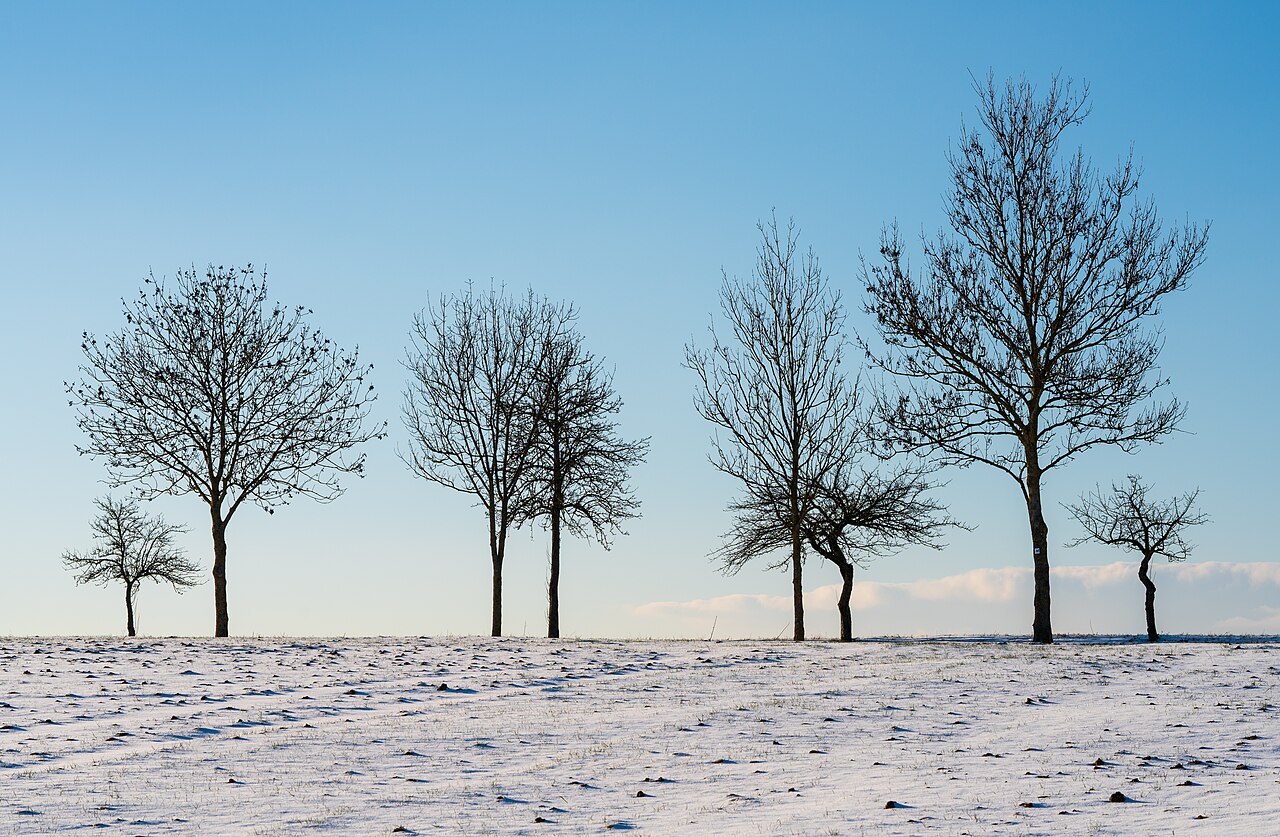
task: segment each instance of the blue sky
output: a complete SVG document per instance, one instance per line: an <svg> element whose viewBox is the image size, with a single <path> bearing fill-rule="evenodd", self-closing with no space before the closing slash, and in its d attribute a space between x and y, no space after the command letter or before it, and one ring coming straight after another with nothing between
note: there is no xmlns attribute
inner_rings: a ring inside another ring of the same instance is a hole
<svg viewBox="0 0 1280 837"><path fill-rule="evenodd" d="M794 218L851 305L851 325L869 328L859 308L858 255L875 252L881 226L896 219L909 234L939 227L947 149L975 104L969 73L1048 80L1056 71L1092 85L1093 116L1069 138L1104 167L1132 147L1145 168L1144 189L1169 221L1212 220L1209 256L1188 289L1166 306L1164 369L1191 410L1182 433L1133 457L1106 451L1084 456L1048 483L1050 502L1139 471L1169 493L1199 485L1213 523L1197 533L1194 559L1221 570L1168 578L1190 592L1161 616L1167 630L1280 630L1280 579L1222 566L1275 561L1274 518L1277 269L1272 246L1280 189L1274 155L1280 133L1280 62L1270 36L1280 21L1270 4L748 4L0 4L0 430L0 579L0 634L118 632L123 617L116 590L75 588L57 555L85 542L103 468L74 454L78 435L61 383L75 375L81 331L108 333L123 324L118 302L147 275L205 263L266 264L274 297L314 308L316 326L376 365L377 416L392 422L392 438L369 448L369 474L328 507L299 502L271 516L247 509L228 530L233 634L463 634L487 629L488 565L483 516L463 497L413 479L396 457L403 349L412 315L433 294L491 280L576 302L590 345L616 365L626 433L653 436L651 460L635 474L644 514L610 553L576 541L565 546L562 623L567 635L702 636L724 612L718 634L777 635L790 618L766 599L787 593L787 577L760 569L725 578L710 561L734 487L705 463L709 431L691 408L692 376L680 366L685 341L704 335L722 271L749 273L758 220L773 210ZM976 469L952 473L942 495L976 531L954 535L946 551L909 550L858 575L904 598L880 621L869 598L860 624L870 632L1028 631L1031 603L969 582L1024 565L1029 535L1013 481ZM1097 583L1063 584L1054 602L1057 630L1141 630L1140 588L1106 568L1124 555L1082 546L1053 553L1054 565L1097 567ZM515 535L508 569L507 628L537 634L545 619L546 536L537 530ZM208 584L181 597L157 587L141 595L143 632L204 635L213 623ZM152 506L193 527L185 545L208 564L207 514L195 498L180 496ZM1078 534L1064 511L1049 518L1055 547ZM812 564L809 587L833 584L835 573ZM819 632L834 630L834 617L813 606Z"/></svg>

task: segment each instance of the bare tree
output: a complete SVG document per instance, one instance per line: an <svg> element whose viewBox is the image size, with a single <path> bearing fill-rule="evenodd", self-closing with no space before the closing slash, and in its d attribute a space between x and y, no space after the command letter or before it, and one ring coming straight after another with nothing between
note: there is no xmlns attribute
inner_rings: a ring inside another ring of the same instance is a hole
<svg viewBox="0 0 1280 837"><path fill-rule="evenodd" d="M722 340L712 325L709 349L686 346L686 365L699 377L694 408L716 427L711 464L740 483L745 504L762 504L757 513L771 515L772 523L786 534L792 580L795 641L805 639L802 577L803 521L813 509L815 498L809 487L820 484L837 464L849 460L854 437L840 431L845 424L856 421L856 403L841 365L846 340L842 333L845 317L837 291L831 290L812 252L797 253L797 235L793 224L782 230L775 219L758 225L761 237L754 277L747 281L724 275L720 306L732 336Z"/></svg>
<svg viewBox="0 0 1280 837"><path fill-rule="evenodd" d="M1091 494L1083 495L1078 503L1066 507L1085 530L1086 535L1068 543L1069 547L1092 541L1136 551L1142 556L1137 575L1145 589L1145 607L1148 641L1157 642L1160 638L1156 628L1154 604L1156 587L1150 576L1150 563L1155 556L1163 556L1170 562L1185 561L1194 547L1183 536L1187 528L1204 524L1209 518L1194 507L1200 490L1166 499L1155 499L1150 496L1150 486L1142 482L1139 476L1129 474L1126 485L1113 485L1110 492L1105 493L1099 488Z"/></svg>
<svg viewBox="0 0 1280 837"><path fill-rule="evenodd" d="M911 544L939 548L942 531L949 526L964 527L945 514L945 506L925 494L935 486L926 479L924 470L901 467L885 476L878 468L863 468L848 462L834 469L822 485L810 487L815 500L800 529L810 550L835 565L841 574L842 586L837 605L840 621L840 641L852 641L851 601L855 567L865 568L870 559L892 554ZM786 532L773 522L780 499L757 498L736 505L735 525L719 554L728 570L735 571L751 560L788 546Z"/></svg>
<svg viewBox="0 0 1280 837"><path fill-rule="evenodd" d="M411 376L404 395L403 419L410 436L409 449L400 456L415 475L476 498L487 514L492 572L492 636L502 634L502 573L508 532L522 520L521 500L527 496L537 455L540 427L536 401L546 348L554 344L575 316L573 308L555 305L528 292L522 299L510 299L500 289L478 294L470 285L464 294L444 297L415 316L405 362Z"/></svg>
<svg viewBox="0 0 1280 837"><path fill-rule="evenodd" d="M526 491L518 503L521 523L545 517L550 534L550 575L548 589L548 637L560 637L559 590L562 527L579 538L593 538L608 550L613 535L624 534L620 524L638 515L639 504L628 484L629 469L643 462L650 440L626 441L619 436L615 418L623 404L614 389L612 374L584 345L581 333L568 329L551 335L553 341L541 351L542 361L533 395L540 429Z"/></svg>
<svg viewBox="0 0 1280 837"><path fill-rule="evenodd" d="M193 269L179 271L170 289L151 275L133 302L123 302L126 328L100 341L86 332L81 346L86 358L80 382L66 384L81 429L90 440L77 451L105 460L115 486L132 484L144 500L163 494L196 494L209 507L214 553L215 637L229 636L226 577L226 526L247 500L269 512L299 495L327 502L342 494L339 474L363 474L365 457L344 458L349 449L385 435L383 426L367 431L363 424L375 395L355 352L346 353L306 323L310 310L268 303L265 273L259 276L251 266L239 269L210 266L203 277Z"/></svg>
<svg viewBox="0 0 1280 837"><path fill-rule="evenodd" d="M1100 175L1079 151L1060 155L1063 134L1088 116L1087 91L1073 92L1070 82L1054 79L1043 97L1025 80L998 88L989 74L984 86L977 84L981 130L965 130L958 148L949 156L953 187L944 207L953 233L923 240L924 270L912 273L896 226L883 232L880 263L866 271L868 307L889 350L872 361L901 377L902 392L879 399L896 448L934 451L943 463L965 466L977 462L997 468L1019 483L1029 516L1035 583L1033 641L1051 643L1048 531L1041 494L1045 474L1093 447L1111 444L1129 452L1142 443L1157 441L1176 428L1185 408L1175 399L1155 404L1151 398L1167 383L1155 365L1163 342L1159 331L1146 328L1167 295L1184 287L1204 255L1209 228L1190 224L1166 236L1153 205L1132 200L1140 181L1130 153L1109 175Z"/></svg>
<svg viewBox="0 0 1280 837"><path fill-rule="evenodd" d="M151 517L142 512L134 499L119 501L107 496L94 501L100 513L90 524L97 542L88 552L68 551L61 556L65 566L76 573L76 584L92 583L104 586L113 581L121 581L124 587L128 637L136 636L135 616L138 587L146 578L161 583L167 582L179 593L197 584L202 569L187 559L183 550L173 543L173 536L187 532L184 526L169 523L161 516Z"/></svg>
<svg viewBox="0 0 1280 837"><path fill-rule="evenodd" d="M961 525L945 515L945 506L924 494L934 486L919 473L905 468L884 476L873 470L860 471L848 476L842 468L817 493L818 500L805 525L805 537L814 551L835 565L841 573L842 589L837 605L841 626L840 641L852 641L852 617L850 603L853 587L854 565L865 568L868 559L894 553L909 545L941 548L940 538L943 528Z"/></svg>

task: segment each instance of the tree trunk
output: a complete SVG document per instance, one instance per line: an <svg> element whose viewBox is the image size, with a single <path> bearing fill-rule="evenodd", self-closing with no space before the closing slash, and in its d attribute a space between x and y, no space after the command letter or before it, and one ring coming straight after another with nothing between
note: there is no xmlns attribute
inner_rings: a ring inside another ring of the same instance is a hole
<svg viewBox="0 0 1280 837"><path fill-rule="evenodd" d="M792 581L793 589L794 629L793 638L796 642L805 640L802 575L802 546L798 519L793 516L792 531Z"/></svg>
<svg viewBox="0 0 1280 837"><path fill-rule="evenodd" d="M558 505L553 503L550 513L551 545L548 618L548 638L560 638L559 611L559 593L558 589L560 572L560 556L561 540L560 523L561 511Z"/></svg>
<svg viewBox="0 0 1280 837"><path fill-rule="evenodd" d="M1033 642L1049 644L1054 643L1051 622L1050 573L1048 554L1048 527L1043 514L1040 487L1040 474L1033 468L1029 468L1027 482L1027 501L1033 549L1034 583L1034 607L1032 637Z"/></svg>
<svg viewBox="0 0 1280 837"><path fill-rule="evenodd" d="M127 635L130 637L136 637L134 602L134 588L132 583L126 583L125 588L125 598L127 618Z"/></svg>
<svg viewBox="0 0 1280 837"><path fill-rule="evenodd" d="M1149 642L1158 642L1160 638L1156 626L1154 605L1156 592L1156 587L1149 574L1149 566L1152 559L1152 554L1145 554L1140 564L1138 576L1145 588L1145 609L1148 639Z"/></svg>
<svg viewBox="0 0 1280 837"><path fill-rule="evenodd" d="M854 579L854 569L852 564L847 562L838 564L842 579L842 588L838 603L838 608L840 619L840 642L852 642L852 626L851 601Z"/></svg>
<svg viewBox="0 0 1280 837"><path fill-rule="evenodd" d="M227 547L225 537L226 522L221 518L220 509L212 508L212 531L214 550L213 574L215 603L215 637L229 637L229 632L226 581L226 561Z"/></svg>
<svg viewBox="0 0 1280 837"><path fill-rule="evenodd" d="M505 531L500 531L493 514L490 514L490 540L493 571L492 586L492 610L491 635L495 637L502 637L502 570L505 541Z"/></svg>

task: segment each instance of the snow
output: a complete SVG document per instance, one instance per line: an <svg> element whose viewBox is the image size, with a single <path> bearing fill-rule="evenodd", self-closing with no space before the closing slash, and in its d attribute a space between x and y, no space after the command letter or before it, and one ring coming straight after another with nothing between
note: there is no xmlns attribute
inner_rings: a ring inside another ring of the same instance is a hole
<svg viewBox="0 0 1280 837"><path fill-rule="evenodd" d="M105 834L483 834L651 833L656 834L1258 834L1280 820L1280 659L1278 642L1197 641L1155 645L1071 642L1045 647L1006 641L743 642L593 641L469 638L306 640L0 639L0 834L35 834L90 828Z"/></svg>

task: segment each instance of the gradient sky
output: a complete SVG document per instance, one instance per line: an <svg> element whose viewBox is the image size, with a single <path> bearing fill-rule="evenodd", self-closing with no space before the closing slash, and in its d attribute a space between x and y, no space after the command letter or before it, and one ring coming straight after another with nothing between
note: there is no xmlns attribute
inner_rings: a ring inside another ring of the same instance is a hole
<svg viewBox="0 0 1280 837"><path fill-rule="evenodd" d="M1169 221L1212 220L1207 262L1165 310L1163 368L1191 409L1182 434L1131 457L1107 450L1082 456L1047 483L1055 582L1056 630L1140 631L1141 587L1114 550L1059 547L1079 533L1058 502L1137 471L1167 494L1200 485L1212 523L1194 534L1199 548L1187 566L1159 569L1162 627L1171 631L1280 631L1280 581L1275 544L1277 277L1274 224L1280 216L1280 55L1273 42L1280 16L1273 4L625 4L37 3L0 3L0 518L0 634L112 633L123 627L119 589L77 588L57 558L65 548L84 548L104 468L74 453L79 436L61 384L76 375L81 331L108 333L123 325L119 304L146 276L209 263L266 265L273 297L314 308L313 324L375 365L376 417L392 422L391 439L369 447L368 475L331 506L299 501L272 516L246 508L228 529L231 633L311 635L479 633L487 630L489 569L483 514L464 497L412 478L397 457L403 348L412 316L431 295L490 280L576 302L590 346L616 365L625 433L652 436L651 460L634 475L644 514L609 553L589 543L566 542L561 621L567 636L684 636L788 634L787 576L761 568L725 578L710 560L734 486L705 462L709 430L692 409L693 376L680 366L686 340L703 338L723 270L749 274L758 220L772 210L794 219L849 303L853 328L870 330L860 310L859 254L874 254L881 226L896 219L908 233L939 227L947 149L976 104L969 74L1025 75L1042 85L1056 72L1090 83L1094 115L1068 138L1105 168L1131 147L1145 168L1144 189ZM861 571L855 629L863 633L1029 632L1028 537L1019 489L1007 477L977 468L953 472L941 494L976 531L954 534L946 551L911 550ZM546 536L540 530L515 534L508 559L506 625L509 633L540 633L545 623ZM208 634L212 627L211 584L181 595L153 586L142 591L140 629L151 634ZM192 529L183 544L208 566L208 512L191 496L151 504ZM812 631L833 632L832 569L810 564Z"/></svg>

